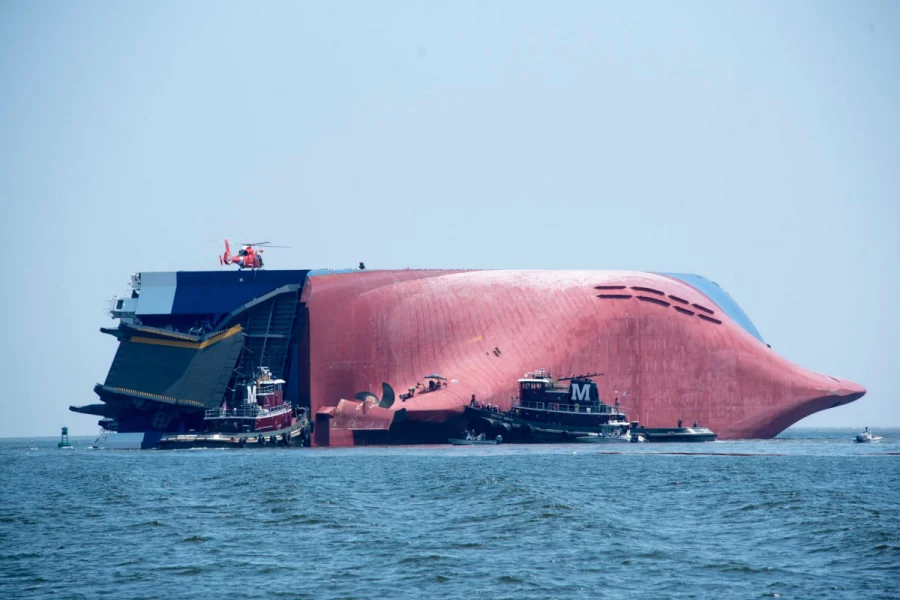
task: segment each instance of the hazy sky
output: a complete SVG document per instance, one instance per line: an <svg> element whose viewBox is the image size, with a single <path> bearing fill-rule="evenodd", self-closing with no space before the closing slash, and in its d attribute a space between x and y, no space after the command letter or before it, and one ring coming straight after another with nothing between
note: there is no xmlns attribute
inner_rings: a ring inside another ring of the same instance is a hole
<svg viewBox="0 0 900 600"><path fill-rule="evenodd" d="M5 390L0 400L0 436L52 435L65 423L77 434L95 433L97 417L69 413L67 406L97 401L91 387L105 378L117 342L97 329L114 324L104 313L109 297L122 292L131 271L216 269L221 237L269 239L293 248L267 253L267 267L350 267L363 259L371 268L617 268L700 273L719 283L738 301L776 351L804 367L863 383L870 392L856 403L811 416L802 425L900 425L897 345L900 307L900 4L893 2L382 2L11 2L0 0L0 192L4 269L0 292L7 316L0 365Z"/></svg>

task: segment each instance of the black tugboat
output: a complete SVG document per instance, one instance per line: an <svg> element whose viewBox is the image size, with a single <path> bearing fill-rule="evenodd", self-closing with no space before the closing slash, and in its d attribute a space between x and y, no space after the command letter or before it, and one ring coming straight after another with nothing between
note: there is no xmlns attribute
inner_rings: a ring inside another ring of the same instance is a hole
<svg viewBox="0 0 900 600"><path fill-rule="evenodd" d="M613 405L604 404L600 399L597 384L591 379L604 374L594 373L554 379L548 371L542 369L528 373L518 381L519 394L508 411L502 411L498 407L476 401L475 397L464 411L469 425L474 431L489 436L502 436L503 442L546 443L573 442L600 443L679 442L701 442L714 441L717 435L709 429L697 426L670 428L645 428L636 422L629 422L626 414L620 410L618 397Z"/></svg>
<svg viewBox="0 0 900 600"><path fill-rule="evenodd" d="M488 404L483 404L473 398L465 413L470 426L476 431L491 436L501 435L504 442L570 442L581 438L594 442L636 442L644 440L630 433L632 425L627 420L627 415L619 410L618 402L613 406L601 403L597 386L591 378L603 374L595 373L555 379L544 369L524 374L524 378L518 380L519 396L507 412Z"/></svg>

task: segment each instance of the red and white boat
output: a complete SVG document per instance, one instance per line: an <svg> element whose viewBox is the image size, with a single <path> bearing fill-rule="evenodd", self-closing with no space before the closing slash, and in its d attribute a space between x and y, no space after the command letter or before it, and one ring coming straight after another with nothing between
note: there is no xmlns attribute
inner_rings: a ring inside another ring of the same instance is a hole
<svg viewBox="0 0 900 600"><path fill-rule="evenodd" d="M273 376L268 367L261 367L253 380L241 386L243 390L242 402L238 405L229 407L225 401L220 408L206 410L204 416L205 432L201 433L164 435L158 444L162 448L213 447L243 447L249 444L266 445L309 445L310 427L306 409L292 406L290 402L285 402L283 394L284 380Z"/></svg>
<svg viewBox="0 0 900 600"><path fill-rule="evenodd" d="M285 403L283 399L283 387L285 383L284 379L274 378L267 367L261 367L255 381L245 384L243 401L240 405L229 407L225 401L222 407L205 411L204 419L208 429L223 432L255 432L262 433L288 428L292 423L294 414L290 403Z"/></svg>

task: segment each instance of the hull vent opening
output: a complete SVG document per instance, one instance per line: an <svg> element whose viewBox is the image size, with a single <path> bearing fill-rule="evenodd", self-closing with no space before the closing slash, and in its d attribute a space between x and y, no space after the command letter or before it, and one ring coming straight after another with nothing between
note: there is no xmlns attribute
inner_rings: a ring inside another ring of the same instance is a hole
<svg viewBox="0 0 900 600"><path fill-rule="evenodd" d="M686 315L691 316L695 315L694 311L682 308L678 306L674 306L674 309L679 312Z"/></svg>
<svg viewBox="0 0 900 600"><path fill-rule="evenodd" d="M599 285L594 287L594 289L599 290L623 290L627 287L623 285Z"/></svg>
<svg viewBox="0 0 900 600"><path fill-rule="evenodd" d="M665 293L661 291L652 288L636 286L632 286L631 289L636 291L643 292L651 293L665 297Z"/></svg>
<svg viewBox="0 0 900 600"><path fill-rule="evenodd" d="M629 299L633 297L632 295L628 294L598 294L597 297L603 299Z"/></svg>
<svg viewBox="0 0 900 600"><path fill-rule="evenodd" d="M689 302L688 301L684 299L670 294L668 296L670 299L685 305L689 304Z"/></svg>
<svg viewBox="0 0 900 600"><path fill-rule="evenodd" d="M695 303L691 305L697 309L711 315L716 313L714 313L714 311L704 306Z"/></svg>
<svg viewBox="0 0 900 600"><path fill-rule="evenodd" d="M652 303L663 306L668 307L670 306L670 303L660 299L652 297L642 296L637 296L638 300L646 302Z"/></svg>
<svg viewBox="0 0 900 600"><path fill-rule="evenodd" d="M703 320L717 324L722 324L722 321L711 317L709 317L703 314L698 314L697 316Z"/></svg>

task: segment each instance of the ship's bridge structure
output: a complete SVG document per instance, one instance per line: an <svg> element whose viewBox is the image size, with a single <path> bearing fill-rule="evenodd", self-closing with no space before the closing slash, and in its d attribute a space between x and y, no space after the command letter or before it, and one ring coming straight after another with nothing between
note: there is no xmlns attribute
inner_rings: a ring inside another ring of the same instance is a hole
<svg viewBox="0 0 900 600"><path fill-rule="evenodd" d="M866 390L853 382L808 371L773 352L740 306L716 284L698 275L625 271L490 271L408 270L279 270L149 273L134 274L129 295L114 299L111 311L119 326L101 330L117 338L119 346L105 381L94 388L101 402L71 409L100 416L103 427L122 432L144 432L145 447L163 433L201 428L203 410L233 404L240 383L262 366L285 380L285 400L308 409L315 418L314 443L321 445L443 441L463 427L462 414L472 395L504 408L512 404L516 381L527 371L545 367L557 376L602 372L595 380L604 402L619 396L630 418L652 427L697 420L724 437L771 437L811 413L858 399ZM427 373L447 378L436 389L420 386Z"/></svg>

